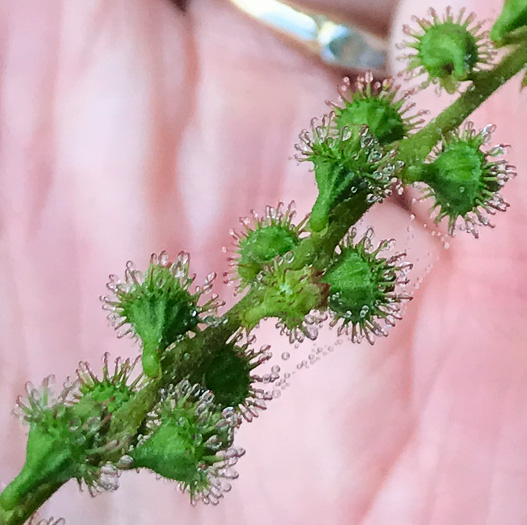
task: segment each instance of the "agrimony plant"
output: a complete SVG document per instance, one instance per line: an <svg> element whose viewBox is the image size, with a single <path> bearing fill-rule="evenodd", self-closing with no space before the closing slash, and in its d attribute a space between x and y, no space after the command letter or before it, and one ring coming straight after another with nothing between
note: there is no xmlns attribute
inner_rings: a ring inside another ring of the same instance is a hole
<svg viewBox="0 0 527 525"><path fill-rule="evenodd" d="M462 229L477 237L482 226L492 226L490 217L508 208L500 192L515 171L502 157L504 146L489 147L493 126L478 130L466 120L494 91L527 66L527 0L506 0L503 10L491 31L492 43L474 14L430 11L428 19L418 19L404 30L410 39L403 44L408 76L420 78L417 88L403 92L392 78L377 82L369 72L352 82L346 78L328 115L313 120L308 130L301 132L297 159L311 164L319 191L310 216L297 221L293 204L268 207L263 214L242 220L243 232L231 231L235 241L230 258L231 269L225 276L243 296L229 311L218 313L224 303L211 292L215 275L210 273L203 285L195 286L188 254L181 253L172 261L165 251L153 256L144 272L128 262L122 279L112 275L102 302L120 336L130 335L137 340L141 354L137 361L111 361L105 354L102 372L98 377L87 363L80 363L75 379L56 389L48 377L37 387L27 383L26 396L18 400L17 413L29 427L26 461L21 471L0 495L0 524L36 523L35 511L63 485L73 479L93 493L117 488L120 470L147 469L175 482L195 502L218 503L237 476L234 467L245 451L236 444L236 430L264 410L272 397L267 387L279 378L278 366L264 373L262 367L271 356L268 346L257 348L252 333L262 319L275 318L277 329L292 342L316 338L320 327L327 322L356 342L388 335L388 329L401 319L401 304L411 298L405 289L411 264L402 253L392 253L393 240L374 239L372 230L359 237L354 226L370 207L380 205L393 191L410 184L422 189L422 198L430 200L434 221L445 222L451 236ZM459 96L445 111L427 123L424 111L415 111L411 95L431 84ZM496 48L504 48L503 58L496 62Z"/></svg>

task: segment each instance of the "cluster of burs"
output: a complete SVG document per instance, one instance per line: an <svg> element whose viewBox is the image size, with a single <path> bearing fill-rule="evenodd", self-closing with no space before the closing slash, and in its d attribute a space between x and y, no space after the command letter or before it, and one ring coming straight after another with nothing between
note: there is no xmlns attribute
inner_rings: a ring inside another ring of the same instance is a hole
<svg viewBox="0 0 527 525"><path fill-rule="evenodd" d="M426 150L418 130L425 125L425 112L413 112L412 90L402 91L391 78L379 82L368 73L353 82L346 79L339 89L339 101L330 104L330 114L312 121L310 129L301 133L297 159L311 163L318 189L318 196L309 216L296 222L294 204L271 207L242 221L242 231L230 231L235 240L226 277L241 299L228 312L218 313L223 304L211 291L215 275L209 275L202 286L196 286L185 252L170 260L166 252L152 256L149 266L143 273L128 262L123 280L110 275L109 294L101 299L120 336L128 334L136 339L141 350L139 359L110 362L106 354L101 375L96 375L87 363L81 363L75 377L60 390L52 389L50 377L37 387L27 384L27 397L18 400L18 413L30 425L25 466L0 497L0 507L13 523L21 523L36 497L42 500L73 477L91 492L115 489L121 470L147 469L173 481L195 501L217 504L237 476L233 467L245 450L234 446L235 432L244 421L251 421L273 396L268 387L279 377L279 367L264 364L272 357L267 346L255 348L254 330L262 319L275 318L280 332L293 342L316 338L320 326L327 323L357 342L383 336L400 317L401 304L410 298L405 289L411 264L392 249L393 241L374 241L372 229L360 236L353 226L366 211L406 185L417 185L431 204L434 221L444 220L450 234L462 229L477 236L479 227L490 224L489 217L508 207L499 192L513 173L511 165L495 158L503 153L502 147L486 147L492 128L488 126L479 132L469 123L445 133ZM422 77L418 90L431 84L450 93L469 90L472 83L493 66L494 46L473 14L447 12L441 16L431 9L429 19L416 19L414 28L404 27L410 41L403 43L408 77ZM494 41L501 41L522 24L520 14L505 10L491 32Z"/></svg>

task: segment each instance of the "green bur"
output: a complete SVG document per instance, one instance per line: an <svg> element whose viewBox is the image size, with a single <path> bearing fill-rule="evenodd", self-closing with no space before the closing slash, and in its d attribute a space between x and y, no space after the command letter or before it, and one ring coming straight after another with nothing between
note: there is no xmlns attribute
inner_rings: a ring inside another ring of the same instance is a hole
<svg viewBox="0 0 527 525"><path fill-rule="evenodd" d="M362 258L360 254L352 250L348 250L338 261L336 265L325 274L324 279L330 286L329 307L342 318L352 323L361 323L366 317L360 312L373 312L378 293L374 275L367 261Z"/></svg>
<svg viewBox="0 0 527 525"><path fill-rule="evenodd" d="M182 395L177 394L172 398L167 398L161 401L156 413L152 415L153 421L148 429L147 439L139 443L135 449L130 452L134 468L147 468L167 478L181 482L190 492L192 496L197 492L206 491L209 487L209 468L224 459L216 453L232 446L232 424L221 425L222 415L215 407L210 399L204 402L203 397L198 400L191 399L188 394Z"/></svg>
<svg viewBox="0 0 527 525"><path fill-rule="evenodd" d="M112 414L132 398L133 392L126 384L113 383L109 382L100 382L89 388L83 388L81 385L81 392L85 398L91 398L95 403L104 405L106 411L110 414Z"/></svg>
<svg viewBox="0 0 527 525"><path fill-rule="evenodd" d="M395 287L395 271L392 267L391 274L387 279L386 272L390 267L384 258L376 259L374 255L366 253L360 246L356 248L351 246L346 248L326 273L323 280L330 285L329 308L347 323L363 325L374 317L382 314L378 307L387 302L386 294L393 291Z"/></svg>
<svg viewBox="0 0 527 525"><path fill-rule="evenodd" d="M477 207L480 201L482 190L496 191L499 187L490 183L486 185L483 177L485 173L484 166L486 162L484 154L474 145L463 142L458 142L448 146L428 168L424 173L423 179L434 191L435 198L443 213L451 217L463 216Z"/></svg>
<svg viewBox="0 0 527 525"><path fill-rule="evenodd" d="M241 240L239 246L239 250L240 256L238 266L238 273L243 284L248 284L253 283L265 264L269 263L273 259L277 256L283 255L292 250L297 246L300 241L298 233L285 225L277 224L275 225L263 226L248 232L246 237Z"/></svg>
<svg viewBox="0 0 527 525"><path fill-rule="evenodd" d="M366 181L360 181L360 175L358 169L351 160L337 160L322 157L313 159L315 177L319 192L311 213L310 224L312 230L318 233L327 227L331 210L340 202L352 197L353 194L357 194L358 201L365 201L368 185Z"/></svg>
<svg viewBox="0 0 527 525"><path fill-rule="evenodd" d="M381 82L374 82L373 76L369 72L357 82L353 89L348 79L340 88L342 106L333 105L333 116L326 116L319 125L315 121L312 125L313 131L311 139L304 133L300 137L304 145L299 148L303 153L305 160L312 162L319 193L311 214L310 227L315 232L321 232L327 227L332 210L341 202L354 200L360 215L374 202L382 199L389 190L391 178L395 173L395 166L391 164L390 158L394 159L394 154L387 146L406 137L415 125L415 116L403 117L406 98L404 95L398 98L399 87L393 85L391 78Z"/></svg>
<svg viewBox="0 0 527 525"><path fill-rule="evenodd" d="M457 82L466 80L477 64L479 59L478 47L476 39L472 33L464 26L450 21L428 27L416 46L421 63L431 77L439 79L440 84L448 93L455 93L457 89Z"/></svg>
<svg viewBox="0 0 527 525"><path fill-rule="evenodd" d="M146 273L144 282L133 286L127 291L118 290L116 294L120 303L119 307L121 316L134 328L135 332L143 342L142 364L145 374L150 377L158 377L161 373L160 361L162 352L180 336L195 328L199 322L199 310L197 306L197 298L189 293L188 291L172 273L169 268L155 264L151 264Z"/></svg>
<svg viewBox="0 0 527 525"><path fill-rule="evenodd" d="M26 461L20 473L3 491L0 498L0 505L7 510L11 510L21 503L39 487L46 484L59 484L64 483L74 476L78 462L83 460L82 455L70 444L66 429L62 431L58 428L45 428L37 424L32 424L29 434L26 451Z"/></svg>
<svg viewBox="0 0 527 525"><path fill-rule="evenodd" d="M355 129L355 133L343 130L337 134L315 142L312 146L312 151L306 158L313 163L315 176L319 192L311 213L310 226L314 232L321 232L327 227L331 213L337 204L347 200L355 200L357 208L365 211L374 202L381 199L389 190L392 178L396 170L395 164L390 164L387 153L365 127L359 130Z"/></svg>
<svg viewBox="0 0 527 525"><path fill-rule="evenodd" d="M224 344L221 349L217 351L207 365L205 372L200 383L207 389L213 392L215 401L221 408L230 407L235 407L244 403L250 394L250 389L252 381L250 374L253 367L248 360L234 344Z"/></svg>
<svg viewBox="0 0 527 525"><path fill-rule="evenodd" d="M408 133L408 127L405 123L400 113L403 101L397 102L392 102L384 98L370 96L349 101L345 101L345 108L335 108L336 122L339 129L348 128L356 128L357 126L366 125L373 136L378 140L380 144L385 145L403 139Z"/></svg>
<svg viewBox="0 0 527 525"><path fill-rule="evenodd" d="M26 451L26 461L20 473L6 488L0 496L0 505L8 511L23 503L26 498L30 498L33 492L43 485L60 485L72 478L83 479L88 483L97 479L98 465L94 462L99 449L96 443L97 433L100 427L100 414L101 406L89 399L72 406L58 405L52 408L42 409L38 414L38 419L31 422ZM89 418L95 423L90 427Z"/></svg>
<svg viewBox="0 0 527 525"><path fill-rule="evenodd" d="M261 275L259 285L253 292L253 301L249 304L242 317L243 325L250 330L262 319L273 317L279 318L288 329L292 329L301 326L306 316L313 310L325 307L327 296L327 287L320 281L319 272L311 268L305 268L298 270L291 269L286 261L276 262L267 268Z"/></svg>
<svg viewBox="0 0 527 525"><path fill-rule="evenodd" d="M203 481L200 477L198 468L201 459L207 460L208 455L204 447L189 439L188 432L182 432L177 422L171 421L162 425L147 442L137 448L131 455L134 461L134 467L147 468L169 479L175 480L189 484L198 484ZM214 459L212 454L209 458Z"/></svg>
<svg viewBox="0 0 527 525"><path fill-rule="evenodd" d="M141 379L140 374L135 380L129 381L135 366L135 361L116 359L114 366L109 361L109 354L105 353L103 360L103 364L102 377L97 377L93 372L90 366L87 362L81 362L77 370L77 374L79 381L79 392L81 400L77 407L84 405L88 406L92 405L104 407L105 413L114 414L121 407L129 401L136 392L136 388ZM113 366L113 372L110 370Z"/></svg>

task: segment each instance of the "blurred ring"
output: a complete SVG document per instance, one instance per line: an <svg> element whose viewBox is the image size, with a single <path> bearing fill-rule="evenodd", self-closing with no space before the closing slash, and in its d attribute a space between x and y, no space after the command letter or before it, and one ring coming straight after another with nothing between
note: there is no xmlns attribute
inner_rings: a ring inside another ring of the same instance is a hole
<svg viewBox="0 0 527 525"><path fill-rule="evenodd" d="M276 0L230 0L232 4L253 18L269 27L294 40L310 52L318 55L325 63L348 70L370 70L376 73L384 73L386 65L387 47L388 41L358 27L343 23L329 18L324 14L298 8Z"/></svg>

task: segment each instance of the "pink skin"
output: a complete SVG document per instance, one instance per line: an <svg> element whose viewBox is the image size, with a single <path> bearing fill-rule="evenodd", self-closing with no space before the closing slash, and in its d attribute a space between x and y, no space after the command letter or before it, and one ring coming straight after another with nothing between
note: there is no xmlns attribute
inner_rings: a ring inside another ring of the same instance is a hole
<svg viewBox="0 0 527 525"><path fill-rule="evenodd" d="M129 341L118 341L107 327L98 300L109 271L122 274L127 258L144 267L151 251L190 251L199 282L209 272L226 270L220 247L229 244L228 230L248 210L295 199L301 212L307 212L316 194L308 168L289 161L298 132L325 109L323 101L334 96L338 75L316 64L219 0L195 0L185 18L163 0L92 0L72 2L19 0L0 4L0 168L1 174L0 355L0 480L8 482L21 467L25 442L23 429L8 413L27 379L37 382L52 372L62 381L82 358L96 364L104 351L129 356L138 352ZM473 119L480 126L492 121L499 126L493 141L511 143L510 161L520 167L518 177L504 190L512 208L497 220L496 231L484 231L479 242L461 233L447 250L421 226L426 217L420 207L412 224L408 211L388 201L367 216L379 236L397 237L412 257L436 261L399 326L376 346L344 344L311 370L299 373L288 390L257 423L243 426L237 442L248 451L238 466L241 478L218 508L191 507L185 497L147 473L123 475L119 492L92 500L71 482L47 504L41 515L65 516L68 523L245 524L518 524L527 522L527 410L527 311L526 234L527 230L524 131L526 95L518 95L518 78L491 100ZM421 1L402 1L394 27L425 11ZM498 14L500 0L463 2L484 17ZM365 2L323 1L319 5L366 15ZM265 331L277 357L291 347L271 331ZM417 96L419 105L437 112L440 102L429 92ZM387 0L366 3L387 16Z"/></svg>

